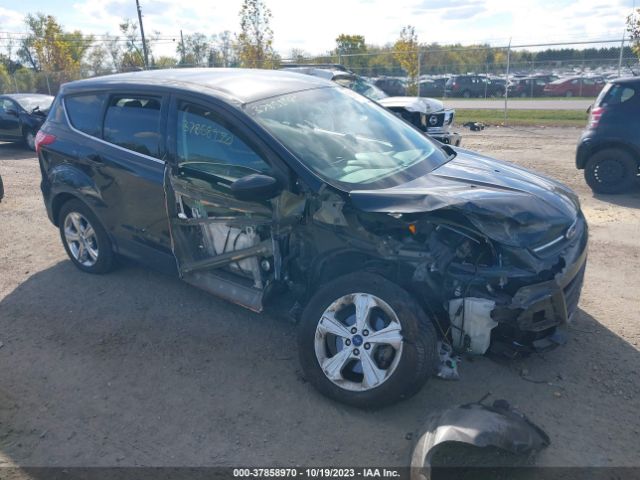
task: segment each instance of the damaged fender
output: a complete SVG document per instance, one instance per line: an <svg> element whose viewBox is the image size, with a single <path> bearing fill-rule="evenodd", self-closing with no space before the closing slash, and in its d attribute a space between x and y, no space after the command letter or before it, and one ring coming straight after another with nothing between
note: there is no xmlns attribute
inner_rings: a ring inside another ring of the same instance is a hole
<svg viewBox="0 0 640 480"><path fill-rule="evenodd" d="M436 446L449 442L459 442L478 447L496 447L515 454L532 454L550 445L550 439L544 431L529 420L525 415L513 408L504 400L496 400L491 407L480 403L470 403L441 411L429 417L422 435L418 439L413 451L411 461L411 478L417 480L429 480L431 476L431 460Z"/></svg>

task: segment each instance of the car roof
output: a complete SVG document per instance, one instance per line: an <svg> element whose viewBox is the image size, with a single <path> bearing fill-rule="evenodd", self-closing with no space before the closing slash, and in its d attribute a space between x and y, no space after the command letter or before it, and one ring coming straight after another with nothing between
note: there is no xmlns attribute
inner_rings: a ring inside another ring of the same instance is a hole
<svg viewBox="0 0 640 480"><path fill-rule="evenodd" d="M334 86L331 82L317 77L291 72L274 70L215 68L177 68L175 69L151 70L117 74L76 81L64 85L62 89L64 94L75 93L80 91L132 87L146 87L151 86L187 90L195 92L205 92L226 101L243 104L288 93L321 87Z"/></svg>
<svg viewBox="0 0 640 480"><path fill-rule="evenodd" d="M640 83L640 77L625 77L623 78L619 78L611 79L610 78L609 83L623 84L636 84Z"/></svg>
<svg viewBox="0 0 640 480"><path fill-rule="evenodd" d="M47 98L51 99L54 98L50 95L34 93L12 93L14 94L7 93L9 94L4 94L0 95L0 97L13 99L18 100L26 98Z"/></svg>

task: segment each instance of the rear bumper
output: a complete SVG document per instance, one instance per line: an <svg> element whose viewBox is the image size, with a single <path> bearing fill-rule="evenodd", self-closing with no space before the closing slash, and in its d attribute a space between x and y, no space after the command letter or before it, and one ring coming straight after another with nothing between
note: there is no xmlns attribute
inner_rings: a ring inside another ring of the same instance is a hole
<svg viewBox="0 0 640 480"><path fill-rule="evenodd" d="M589 138L583 138L579 142L576 151L576 158L575 160L577 169L584 169L588 160L591 155L593 148L593 144Z"/></svg>

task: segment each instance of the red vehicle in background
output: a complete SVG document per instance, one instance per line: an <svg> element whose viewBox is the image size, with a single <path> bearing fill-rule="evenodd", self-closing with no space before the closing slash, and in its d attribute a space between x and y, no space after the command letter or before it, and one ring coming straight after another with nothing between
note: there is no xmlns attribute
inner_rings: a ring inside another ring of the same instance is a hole
<svg viewBox="0 0 640 480"><path fill-rule="evenodd" d="M581 97L596 97L605 85L605 80L601 77L570 77L556 80L546 85L543 90L545 96Z"/></svg>

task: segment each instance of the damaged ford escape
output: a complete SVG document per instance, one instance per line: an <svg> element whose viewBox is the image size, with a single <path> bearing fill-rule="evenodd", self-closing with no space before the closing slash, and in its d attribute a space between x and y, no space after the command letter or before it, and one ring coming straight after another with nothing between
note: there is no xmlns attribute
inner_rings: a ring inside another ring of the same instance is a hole
<svg viewBox="0 0 640 480"><path fill-rule="evenodd" d="M36 141L42 176L41 187L50 220L59 228L63 245L74 265L88 273L109 272L119 254L180 275L184 281L255 311L285 308L299 323L299 356L306 378L323 394L342 402L366 408L389 404L415 393L438 368L438 342L446 342L460 352L483 354L488 350L509 355L545 349L563 341L563 327L577 309L586 264L587 226L575 194L560 183L506 163L430 140L413 126L363 96L326 80L290 72L231 69L176 69L119 74L64 84Z"/></svg>

